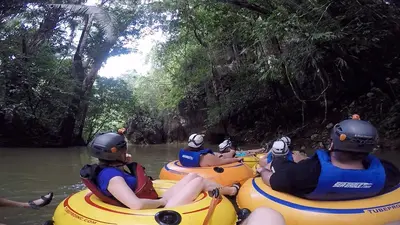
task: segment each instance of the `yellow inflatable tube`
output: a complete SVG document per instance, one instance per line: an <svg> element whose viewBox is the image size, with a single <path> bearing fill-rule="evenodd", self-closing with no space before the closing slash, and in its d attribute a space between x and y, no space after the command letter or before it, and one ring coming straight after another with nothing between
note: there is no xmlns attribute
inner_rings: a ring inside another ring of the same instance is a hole
<svg viewBox="0 0 400 225"><path fill-rule="evenodd" d="M350 225L362 223L362 225L383 225L390 222L400 221L400 185L390 192L383 195L367 199L344 201L313 201L300 198L284 193L274 191L268 186L264 184L261 178L254 178L247 181L241 188L237 197L238 205L242 208L246 208L253 210L261 206L266 206L276 210L281 213L284 217L287 225Z"/></svg>
<svg viewBox="0 0 400 225"><path fill-rule="evenodd" d="M251 168L258 163L259 159L255 156L245 156L240 158L243 158L243 163L244 163Z"/></svg>
<svg viewBox="0 0 400 225"><path fill-rule="evenodd" d="M91 225L95 224L102 225L137 225L162 224L157 221L166 210L170 210L174 211L179 215L176 217L181 223L164 223L167 224L180 224L184 225L195 224L202 224L207 214L212 198L206 193L201 193L193 203L179 207L142 210L133 210L126 208L110 205L103 202L95 196L88 190L84 190L70 196L60 203L56 209L53 218L53 225ZM212 225L233 225L236 221L236 214L231 202L224 197L216 207L209 224ZM166 181L158 180L154 182L154 187L160 196L170 187L176 183L173 181Z"/></svg>
<svg viewBox="0 0 400 225"><path fill-rule="evenodd" d="M250 167L251 168L253 168L257 163L258 165L259 160L267 154L265 153L260 153L260 154L249 156L240 157L243 158L244 163Z"/></svg>
<svg viewBox="0 0 400 225"><path fill-rule="evenodd" d="M190 173L196 173L201 176L208 179L212 180L222 185L226 186L230 186L235 183L243 184L246 180L253 177L253 170L243 163L238 162L224 165L217 167L183 167L177 160L171 162L167 164L161 169L160 174L160 179L171 180L180 180L186 175Z"/></svg>

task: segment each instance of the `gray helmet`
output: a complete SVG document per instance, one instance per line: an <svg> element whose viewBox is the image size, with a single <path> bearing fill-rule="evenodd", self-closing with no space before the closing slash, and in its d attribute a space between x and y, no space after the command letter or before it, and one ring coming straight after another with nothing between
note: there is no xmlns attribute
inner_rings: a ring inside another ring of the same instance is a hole
<svg viewBox="0 0 400 225"><path fill-rule="evenodd" d="M332 130L331 137L333 144L334 150L339 150L344 151L364 153L371 153L377 144L378 140L378 134L377 130L373 125L366 121L360 120L349 119L341 122L335 125Z"/></svg>
<svg viewBox="0 0 400 225"><path fill-rule="evenodd" d="M120 161L121 159L121 151L126 149L127 145L127 144L123 135L115 133L104 133L96 136L89 144L91 155L99 159L110 161Z"/></svg>

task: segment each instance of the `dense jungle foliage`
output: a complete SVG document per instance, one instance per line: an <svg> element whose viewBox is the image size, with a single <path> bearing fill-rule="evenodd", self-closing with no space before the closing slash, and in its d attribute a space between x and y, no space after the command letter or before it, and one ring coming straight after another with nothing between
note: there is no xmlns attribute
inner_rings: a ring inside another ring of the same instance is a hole
<svg viewBox="0 0 400 225"><path fill-rule="evenodd" d="M379 0L308 1L300 0L165 0L161 1L103 0L95 7L84 6L85 1L19 1L0 2L0 66L1 86L0 137L2 145L68 146L83 143L99 131L113 129L126 123L131 141L138 143L160 143L168 141L184 141L190 132L206 132L216 139L226 135L234 136L247 141L261 141L277 132L285 132L314 123L325 125L338 120L348 114L357 112L374 123L389 136L397 138L400 121L399 91L400 43L400 11L394 2ZM163 31L168 39L155 47L151 56L153 67L148 75L129 73L119 79L109 79L96 76L99 70L108 57L129 53L126 44L140 37L144 27Z"/></svg>

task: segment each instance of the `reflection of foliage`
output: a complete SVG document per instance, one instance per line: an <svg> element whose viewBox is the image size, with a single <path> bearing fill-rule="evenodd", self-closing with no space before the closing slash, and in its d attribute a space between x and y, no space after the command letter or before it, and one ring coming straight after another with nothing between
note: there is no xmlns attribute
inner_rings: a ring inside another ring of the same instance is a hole
<svg viewBox="0 0 400 225"><path fill-rule="evenodd" d="M126 122L126 120L133 111L135 102L133 98L132 93L126 82L121 79L104 78L100 77L97 80L92 91L92 97L90 100L90 104L86 119L84 133L87 140L91 140L94 134L101 130L114 130L119 127L123 127Z"/></svg>

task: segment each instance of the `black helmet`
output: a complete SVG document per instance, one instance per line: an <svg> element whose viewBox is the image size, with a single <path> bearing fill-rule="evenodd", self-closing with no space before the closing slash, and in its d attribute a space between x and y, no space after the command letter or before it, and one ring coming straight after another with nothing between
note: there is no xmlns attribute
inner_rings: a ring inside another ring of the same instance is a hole
<svg viewBox="0 0 400 225"><path fill-rule="evenodd" d="M122 134L114 133L105 133L97 135L92 141L91 141L89 145L91 153L92 156L97 158L100 159L110 161L118 161L122 160L121 157L121 151L126 149L127 145L127 144L123 135Z"/></svg>
<svg viewBox="0 0 400 225"><path fill-rule="evenodd" d="M368 153L372 152L377 144L378 138L378 134L377 130L373 125L366 121L353 119L349 119L341 122L335 125L332 130L331 137L333 144L334 150L337 150L353 152Z"/></svg>

